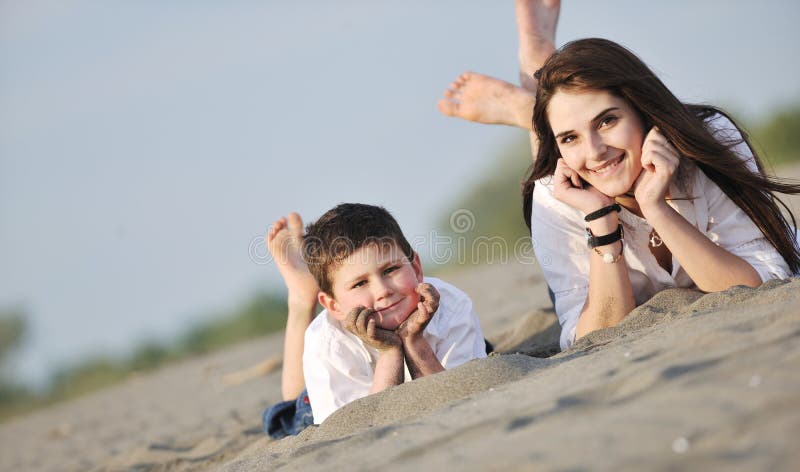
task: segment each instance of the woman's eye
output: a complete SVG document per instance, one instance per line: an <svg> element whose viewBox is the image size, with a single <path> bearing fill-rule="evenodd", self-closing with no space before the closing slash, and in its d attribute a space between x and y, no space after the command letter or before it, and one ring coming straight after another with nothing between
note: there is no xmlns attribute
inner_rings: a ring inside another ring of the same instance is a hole
<svg viewBox="0 0 800 472"><path fill-rule="evenodd" d="M571 135L567 135L567 136L562 137L561 142L563 144L568 144L574 141L575 140L575 136Z"/></svg>
<svg viewBox="0 0 800 472"><path fill-rule="evenodd" d="M600 127L608 126L609 125L614 123L617 119L618 118L612 115L610 115L603 118L600 123Z"/></svg>

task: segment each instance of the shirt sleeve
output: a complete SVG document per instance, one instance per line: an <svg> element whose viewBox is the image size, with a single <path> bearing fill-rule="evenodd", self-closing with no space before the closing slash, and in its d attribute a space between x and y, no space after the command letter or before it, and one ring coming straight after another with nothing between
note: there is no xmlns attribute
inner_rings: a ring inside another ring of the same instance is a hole
<svg viewBox="0 0 800 472"><path fill-rule="evenodd" d="M367 396L372 385L373 373L370 365L353 352L336 342L321 340L307 331L303 360L304 377L315 424L320 424L331 414L343 406L357 399Z"/></svg>
<svg viewBox="0 0 800 472"><path fill-rule="evenodd" d="M698 168L697 173L697 188L703 189L708 203L708 225L706 236L713 242L724 249L748 262L757 272L763 282L773 278L778 278L782 279L791 276L788 265L780 254L764 236L755 224L744 211L740 208L712 181Z"/></svg>
<svg viewBox="0 0 800 472"><path fill-rule="evenodd" d="M439 314L443 315L438 321L434 329L429 331L433 351L445 369L452 369L473 359L486 357L486 346L484 337L470 298L462 292L454 293L457 289L451 286L444 288L440 285L438 289L442 292L447 292L447 297L443 297L448 306Z"/></svg>
<svg viewBox="0 0 800 472"><path fill-rule="evenodd" d="M577 322L587 298L589 286L589 260L586 246L585 229L580 223L581 217L579 212L556 200L552 193L552 188L539 181L534 188L531 223L532 245L548 286L553 291L555 299L555 310L562 328L560 340L560 348L565 349L571 346L575 339Z"/></svg>

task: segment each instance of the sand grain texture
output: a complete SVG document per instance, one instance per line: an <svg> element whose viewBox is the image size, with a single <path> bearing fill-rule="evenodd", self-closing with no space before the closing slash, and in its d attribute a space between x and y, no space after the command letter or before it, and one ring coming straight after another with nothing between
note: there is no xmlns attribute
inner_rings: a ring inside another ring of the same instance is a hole
<svg viewBox="0 0 800 472"><path fill-rule="evenodd" d="M662 292L630 314L620 326L592 333L567 351L555 354L559 330L536 266L513 264L480 268L443 277L471 294L488 338L504 353L356 401L333 414L326 422L295 437L273 442L260 433L260 414L266 406L280 399L280 369L270 370L283 346L279 334L137 377L115 387L0 424L0 469L7 471L107 471L220 470L228 472L258 470L468 470L800 470L800 452L796 446L800 422L800 279L770 282L756 290L738 286L722 293L704 295L696 291L677 289Z"/></svg>

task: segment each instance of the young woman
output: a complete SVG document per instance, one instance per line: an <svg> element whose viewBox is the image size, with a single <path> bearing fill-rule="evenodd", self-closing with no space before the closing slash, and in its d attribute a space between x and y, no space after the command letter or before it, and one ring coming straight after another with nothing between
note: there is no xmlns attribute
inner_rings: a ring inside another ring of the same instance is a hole
<svg viewBox="0 0 800 472"><path fill-rule="evenodd" d="M735 285L759 286L764 280L787 277L800 270L800 252L795 241L794 219L791 224L785 219L772 192L800 193L800 186L764 175L760 161L737 126L717 108L682 104L639 58L622 46L604 39L585 39L568 43L554 53L536 74L538 81L533 112L533 127L539 146L523 191L525 219L530 228L535 252L554 296L555 308L562 326L561 344L563 349L591 331L618 324L631 310L665 287L695 287L705 292L720 291Z"/></svg>

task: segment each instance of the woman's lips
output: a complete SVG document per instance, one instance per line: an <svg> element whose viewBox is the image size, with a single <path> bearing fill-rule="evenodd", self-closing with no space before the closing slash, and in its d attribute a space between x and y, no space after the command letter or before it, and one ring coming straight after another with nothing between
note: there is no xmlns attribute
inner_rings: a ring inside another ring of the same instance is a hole
<svg viewBox="0 0 800 472"><path fill-rule="evenodd" d="M618 157L597 168L588 170L597 175L602 175L610 172L614 170L625 158L625 154L623 153Z"/></svg>

